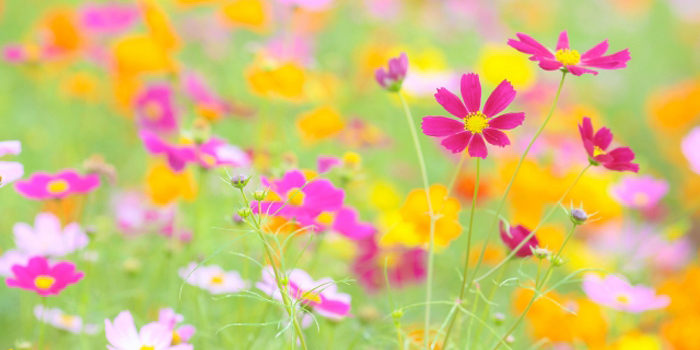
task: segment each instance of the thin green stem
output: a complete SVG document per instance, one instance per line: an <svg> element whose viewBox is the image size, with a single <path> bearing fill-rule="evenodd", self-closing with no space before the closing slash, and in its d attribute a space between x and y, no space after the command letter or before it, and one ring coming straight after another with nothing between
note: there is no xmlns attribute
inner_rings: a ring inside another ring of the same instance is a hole
<svg viewBox="0 0 700 350"><path fill-rule="evenodd" d="M44 346L44 342L46 327L47 322L48 324L48 316L47 297L42 297L42 316L40 320L40 325L38 343L38 350L42 350Z"/></svg>
<svg viewBox="0 0 700 350"><path fill-rule="evenodd" d="M467 233L467 241L466 254L462 276L462 283L458 299L458 303L462 303L464 297L466 292L470 286L467 285L467 276L469 265L471 246L473 226L474 217L477 199L478 197L478 190L480 179L480 158L476 157L476 179L470 212L469 226ZM456 313L451 319L443 342L446 346L450 336L456 320L460 314Z"/></svg>
<svg viewBox="0 0 700 350"><path fill-rule="evenodd" d="M458 178L464 163L468 155L468 153L466 150L462 152L460 159L451 178L447 188L447 196L449 197L453 189L457 179Z"/></svg>
<svg viewBox="0 0 700 350"><path fill-rule="evenodd" d="M531 140L520 159L513 174L499 203L493 220L486 237L478 260L470 279L470 283L474 278L482 263L484 255L491 237L497 225L504 204L516 179L520 169L531 148L550 120L556 108L562 89L567 72L563 72L562 77L553 102L549 112L544 121Z"/></svg>
<svg viewBox="0 0 700 350"><path fill-rule="evenodd" d="M487 301L483 310L482 313L481 319L486 319L488 316L490 310L491 304L502 280L508 268L508 264L514 259L508 259L505 265L501 268L498 276L495 280L499 285L494 285L491 289L488 296ZM478 343L481 332L483 328L483 324L480 324L475 334L474 343ZM469 327L471 329L474 320L472 317Z"/></svg>
<svg viewBox="0 0 700 350"><path fill-rule="evenodd" d="M436 219L430 196L430 188L427 173L427 169L422 149L410 109L403 95L399 91L398 95L403 107L414 145L419 163L430 217L430 235L428 249L428 263L427 272L425 318L424 327L424 347L428 350L430 346L429 336L430 320L430 312L431 306L430 302L432 298L432 283L434 263L434 235Z"/></svg>

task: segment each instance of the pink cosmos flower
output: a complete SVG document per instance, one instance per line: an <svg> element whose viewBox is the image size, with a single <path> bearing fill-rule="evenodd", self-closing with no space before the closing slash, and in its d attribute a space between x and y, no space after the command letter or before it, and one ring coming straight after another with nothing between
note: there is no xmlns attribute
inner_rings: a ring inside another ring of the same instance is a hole
<svg viewBox="0 0 700 350"><path fill-rule="evenodd" d="M32 256L25 253L19 250L14 249L5 251L3 255L0 258L0 276L5 277L9 277L13 276L12 266L17 265L26 265Z"/></svg>
<svg viewBox="0 0 700 350"><path fill-rule="evenodd" d="M232 105L223 98L215 93L206 83L202 76L193 72L188 72L184 74L183 82L183 86L186 93L195 103L199 108L203 108L209 111L214 112L218 115L226 115L232 113L233 109Z"/></svg>
<svg viewBox="0 0 700 350"><path fill-rule="evenodd" d="M187 344L196 331L196 328L192 325L177 325L184 321L184 317L182 315L178 314L171 308L164 308L159 310L159 314L157 322L167 327L172 333L173 338L171 342L172 345Z"/></svg>
<svg viewBox="0 0 700 350"><path fill-rule="evenodd" d="M584 117L582 124L579 125L579 130L585 149L588 154L591 164L596 165L602 165L606 168L616 171L625 171L638 172L640 166L631 162L635 157L634 151L627 147L620 147L609 151L607 150L613 139L613 135L608 128L603 127L594 134L594 130L590 118Z"/></svg>
<svg viewBox="0 0 700 350"><path fill-rule="evenodd" d="M175 145L168 143L149 130L140 130L139 135L144 143L146 150L152 154L162 154L166 156L169 165L172 170L179 172L184 169L188 162L192 162L197 161L196 151L193 145Z"/></svg>
<svg viewBox="0 0 700 350"><path fill-rule="evenodd" d="M290 6L299 7L311 11L322 11L328 9L335 0L278 0L279 3Z"/></svg>
<svg viewBox="0 0 700 350"><path fill-rule="evenodd" d="M92 191L100 185L100 177L96 174L81 175L74 170L68 169L55 174L40 172L34 173L29 179L15 182L15 190L26 198L38 200L44 200L62 198L74 194L84 194Z"/></svg>
<svg viewBox="0 0 700 350"><path fill-rule="evenodd" d="M171 206L162 207L151 204L148 199L142 192L136 191L124 191L118 193L113 197L111 202L117 226L122 232L129 235L140 234L151 232L162 232L172 222L175 215L175 208Z"/></svg>
<svg viewBox="0 0 700 350"><path fill-rule="evenodd" d="M75 271L75 265L71 262L60 262L54 265L50 265L48 259L38 256L30 259L26 265L14 265L12 269L14 276L7 279L6 282L9 288L19 288L34 291L41 296L45 297L58 294L69 285L79 282L84 276L83 272Z"/></svg>
<svg viewBox="0 0 700 350"><path fill-rule="evenodd" d="M139 331L135 326L133 318L129 311L122 311L113 321L105 320L105 334L109 344L107 348L111 350L193 350L193 346L189 344L172 344L173 336L173 332L168 326L158 322L154 322L144 325Z"/></svg>
<svg viewBox="0 0 700 350"><path fill-rule="evenodd" d="M404 52L399 55L401 56L390 59L388 63L388 70L381 68L376 69L375 74L375 78L379 85L388 90L394 92L400 91L408 70L409 64L407 56Z"/></svg>
<svg viewBox="0 0 700 350"><path fill-rule="evenodd" d="M172 89L166 84L156 84L148 87L137 96L135 100L136 116L137 121L140 127L158 133L170 133L178 130L178 124Z"/></svg>
<svg viewBox="0 0 700 350"><path fill-rule="evenodd" d="M296 269L288 271L287 275L289 282L289 292L292 299L322 316L330 319L339 320L350 315L351 301L351 295L338 292L336 283L330 278L323 278L316 281L312 279L308 273L300 269ZM256 287L277 300L282 300L281 294L276 282L272 268L269 266L263 270L261 282L256 283Z"/></svg>
<svg viewBox="0 0 700 350"><path fill-rule="evenodd" d="M422 129L425 135L437 137L445 137L441 144L454 153L459 153L468 148L469 156L474 157L486 158L488 153L484 139L492 145L504 147L510 144L510 140L501 130L509 130L521 125L525 117L524 112L508 113L496 116L507 108L516 96L516 92L508 81L502 81L491 94L487 100L482 111L480 110L481 100L481 85L477 74L471 73L462 75L461 84L461 93L464 103L456 95L444 88L439 88L435 96L437 102L441 104L446 111L455 116L458 120L441 116L427 116L423 118Z"/></svg>
<svg viewBox="0 0 700 350"><path fill-rule="evenodd" d="M284 33L284 35L280 35L271 39L264 48L266 55L278 62L287 62L291 61L303 66L308 66L312 64L314 60L313 51L314 53L314 48L313 41L306 36L298 34L292 34L291 39L289 33Z"/></svg>
<svg viewBox="0 0 700 350"><path fill-rule="evenodd" d="M426 253L423 249L417 248L407 248L400 245L389 247L382 247L378 245L375 237L371 237L358 241L358 255L352 266L352 270L357 277L359 282L370 291L377 291L386 286L384 275L384 266L387 265L387 275L392 288L398 288L423 282L426 276Z"/></svg>
<svg viewBox="0 0 700 350"><path fill-rule="evenodd" d="M655 289L641 285L635 286L631 285L628 281L615 275L607 275L604 279L595 274L586 274L582 286L584 291L591 300L599 304L618 310L633 313L639 313L650 310L662 309L668 306L671 300L668 296L662 295L657 295Z"/></svg>
<svg viewBox="0 0 700 350"><path fill-rule="evenodd" d="M98 326L95 324L84 324L82 318L79 316L71 315L64 313L60 308L46 308L42 305L36 305L34 309L34 314L37 319L54 327L60 329L76 334L96 334L98 330Z"/></svg>
<svg viewBox="0 0 700 350"><path fill-rule="evenodd" d="M89 238L83 231L78 223L71 223L63 227L59 218L51 213L40 213L36 216L34 227L25 223L16 223L13 228L15 242L18 248L23 252L32 256L36 255L48 257L62 257L78 250L85 248L89 242Z"/></svg>
<svg viewBox="0 0 700 350"><path fill-rule="evenodd" d="M24 168L22 164L17 162L0 161L0 188L21 178L24 174ZM17 155L21 153L21 145L20 141L12 140L14 141L0 141L0 157L7 155Z"/></svg>
<svg viewBox="0 0 700 350"><path fill-rule="evenodd" d="M197 267L198 263L192 262L185 267L178 270L178 274L186 283L206 290L212 294L218 295L223 294L237 293L248 287L249 283L243 280L237 271L226 271L220 267L215 265L203 266Z"/></svg>
<svg viewBox="0 0 700 350"><path fill-rule="evenodd" d="M359 215L356 209L349 207L344 207L336 212L329 212L325 211L318 215L316 219L308 222L301 218L300 223L304 226L313 226L316 231L323 231L329 229L342 235L352 240L360 240L374 235L377 231L375 227L371 224L359 221Z"/></svg>
<svg viewBox="0 0 700 350"><path fill-rule="evenodd" d="M319 156L317 159L317 168L320 173L326 173L339 166L342 165L342 161L340 158L332 156Z"/></svg>
<svg viewBox="0 0 700 350"><path fill-rule="evenodd" d="M541 44L529 36L521 33L516 34L519 40L509 39L508 44L512 47L521 52L531 55L530 60L539 62L539 66L543 69L549 71L561 69L574 75L579 76L589 73L597 76L598 72L588 68L609 69L617 69L626 68L627 62L631 59L628 48L610 55L604 56L608 49L608 44L607 40L603 41L581 55L577 50L570 49L567 31L562 31L559 37L555 52L551 51Z"/></svg>
<svg viewBox="0 0 700 350"><path fill-rule="evenodd" d="M516 248L531 232L531 231L521 225L515 226L511 226L507 231L503 220L500 223L500 235L505 245L512 250ZM532 249L537 248L539 243L537 238L534 236L529 239L530 240L516 252L515 256L520 257L527 257L532 255Z"/></svg>
<svg viewBox="0 0 700 350"><path fill-rule="evenodd" d="M209 140L202 144L197 146L197 156L199 164L206 169L222 166L241 167L246 167L251 165L251 158L245 151L234 145L229 144L222 139L215 137L211 137Z"/></svg>
<svg viewBox="0 0 700 350"><path fill-rule="evenodd" d="M693 172L700 174L700 127L696 127L689 132L687 136L683 138L681 145L681 149L684 155L690 164L690 167Z"/></svg>
<svg viewBox="0 0 700 350"><path fill-rule="evenodd" d="M87 31L102 34L118 34L128 29L135 24L139 16L139 10L137 6L131 4L115 2L110 2L106 3L89 3L82 6L79 14L80 18L80 22Z"/></svg>
<svg viewBox="0 0 700 350"><path fill-rule="evenodd" d="M323 212L335 212L341 210L344 200L344 191L335 187L328 179L313 179L307 182L305 175L300 170L292 170L284 174L282 179L270 182L267 178L262 178L263 185L267 186L276 200L260 202L260 210L265 214L281 216L290 219L296 219L301 222L310 223ZM251 205L253 212L258 213L258 203L254 201Z"/></svg>
<svg viewBox="0 0 700 350"><path fill-rule="evenodd" d="M636 177L628 176L622 179L618 184L611 188L612 195L618 202L628 207L640 209L647 209L656 206L661 199L669 192L669 183L663 179L657 179L649 175Z"/></svg>

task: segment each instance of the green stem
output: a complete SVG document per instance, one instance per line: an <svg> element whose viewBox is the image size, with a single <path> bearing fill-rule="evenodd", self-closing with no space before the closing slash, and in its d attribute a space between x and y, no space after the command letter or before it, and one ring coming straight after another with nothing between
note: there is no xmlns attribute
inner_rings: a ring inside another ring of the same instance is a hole
<svg viewBox="0 0 700 350"><path fill-rule="evenodd" d="M491 305L497 291L502 280L508 268L508 264L514 259L508 259L505 265L501 268L498 276L495 281L500 284L498 285L494 285L492 289L490 290L488 298L482 313L481 319L485 320L489 313ZM483 328L483 324L479 324L478 328L475 335L474 343L478 343L481 332ZM472 317L469 327L471 329L474 320Z"/></svg>
<svg viewBox="0 0 700 350"><path fill-rule="evenodd" d="M430 190L425 160L411 112L403 95L399 91L398 95L403 107L417 155L421 172L430 218L430 236L428 248L428 261L427 272L425 317L424 328L424 345L426 350L430 347L429 335L431 302L432 296L432 285L434 258L434 235L436 218L432 205L430 197Z"/></svg>
<svg viewBox="0 0 700 350"><path fill-rule="evenodd" d="M470 280L473 280L482 263L484 255L488 245L490 238L493 234L494 230L497 225L504 204L515 181L521 167L531 148L548 123L554 113L563 85L567 72L563 72L561 80L554 99L553 103L547 116L542 124L534 135L520 159L513 174L499 203L491 225L485 240L478 260L471 277Z"/></svg>
<svg viewBox="0 0 700 350"><path fill-rule="evenodd" d="M447 188L447 196L449 197L452 191L463 166L463 164L466 159L468 155L468 154L467 150L463 151L461 156L454 173L453 174L450 180L449 184Z"/></svg>
<svg viewBox="0 0 700 350"><path fill-rule="evenodd" d="M462 276L462 283L459 295L458 301L461 305L466 292L470 288L467 284L467 276L469 265L472 238L473 224L479 185L480 179L480 158L476 157L476 179L470 212L469 227L468 226L466 254ZM443 342L446 347L450 336L456 320L459 317L460 313L456 313L451 319ZM466 151L462 153L466 154Z"/></svg>
<svg viewBox="0 0 700 350"><path fill-rule="evenodd" d="M46 325L48 321L48 317L46 316L48 313L47 301L47 297L42 297L42 316L40 320L39 331L38 345L38 349L41 350L44 348L44 340L46 328Z"/></svg>

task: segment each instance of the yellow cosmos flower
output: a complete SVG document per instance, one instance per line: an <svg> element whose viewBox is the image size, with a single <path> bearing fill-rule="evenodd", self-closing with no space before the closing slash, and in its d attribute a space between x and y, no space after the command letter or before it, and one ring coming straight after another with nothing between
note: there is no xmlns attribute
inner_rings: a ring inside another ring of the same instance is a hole
<svg viewBox="0 0 700 350"><path fill-rule="evenodd" d="M179 39L170 22L166 14L157 4L155 0L141 0L141 5L145 23L153 39L163 47L170 50L175 49L179 44Z"/></svg>
<svg viewBox="0 0 700 350"><path fill-rule="evenodd" d="M117 67L117 72L122 75L135 75L143 73L160 73L172 71L174 68L174 63L168 50L159 41L148 35L135 34L123 37L115 43L112 49L112 55Z"/></svg>
<svg viewBox="0 0 700 350"><path fill-rule="evenodd" d="M388 211L397 209L399 207L401 199L399 194L395 187L390 182L384 181L377 181L371 188L369 199L371 204L378 209L382 211Z"/></svg>
<svg viewBox="0 0 700 350"><path fill-rule="evenodd" d="M253 92L260 95L268 97L279 97L291 100L298 100L303 96L306 77L304 70L302 67L292 62L285 63L278 66L266 64L258 62L247 69L246 76L250 87Z"/></svg>
<svg viewBox="0 0 700 350"><path fill-rule="evenodd" d="M100 91L98 77L88 72L78 72L70 75L62 81L61 89L64 94L68 96L92 102L98 100Z"/></svg>
<svg viewBox="0 0 700 350"><path fill-rule="evenodd" d="M82 47L84 39L77 25L77 22L74 14L71 9L63 8L57 8L47 14L43 21L43 28L48 32L47 38L51 39L51 45L60 49L66 52L70 52L75 51Z"/></svg>
<svg viewBox="0 0 700 350"><path fill-rule="evenodd" d="M246 28L258 31L262 31L267 29L269 19L267 4L261 0L234 0L225 2L220 11L225 24L232 26Z"/></svg>
<svg viewBox="0 0 700 350"><path fill-rule="evenodd" d="M660 340L657 336L648 334L644 334L639 332L634 332L623 335L616 343L614 350L660 350L662 349Z"/></svg>
<svg viewBox="0 0 700 350"><path fill-rule="evenodd" d="M343 128L345 124L340 115L336 110L328 106L324 106L309 112L304 113L299 116L296 124L297 128L300 133L303 140L307 143L314 143L337 135Z"/></svg>
<svg viewBox="0 0 700 350"><path fill-rule="evenodd" d="M674 86L666 87L654 92L649 98L647 108L653 124L659 127L660 131L664 131L672 134L679 133L685 133L690 127L696 125L700 117L700 81L696 80L690 80Z"/></svg>
<svg viewBox="0 0 700 350"><path fill-rule="evenodd" d="M425 190L417 189L411 191L401 209L396 213L387 215L379 219L384 221L385 225L389 223L390 229L380 240L380 244L387 245L400 244L411 247L416 246L424 246L428 244L430 239L430 218ZM453 197L447 197L447 188L439 183L430 187L429 195L431 204L438 218L435 224L434 237L435 247L443 248L460 235L462 228L458 221L458 215L461 208L459 201Z"/></svg>
<svg viewBox="0 0 700 350"><path fill-rule="evenodd" d="M197 191L194 177L191 172L187 170L179 173L173 171L166 165L161 163L149 167L146 177L147 192L154 203L158 205L167 205L179 199L191 200L195 199Z"/></svg>
<svg viewBox="0 0 700 350"><path fill-rule="evenodd" d="M507 46L490 44L485 46L481 51L477 66L477 70L485 82L495 86L505 79L509 80L518 91L528 90L534 84L536 76L535 67L527 57Z"/></svg>

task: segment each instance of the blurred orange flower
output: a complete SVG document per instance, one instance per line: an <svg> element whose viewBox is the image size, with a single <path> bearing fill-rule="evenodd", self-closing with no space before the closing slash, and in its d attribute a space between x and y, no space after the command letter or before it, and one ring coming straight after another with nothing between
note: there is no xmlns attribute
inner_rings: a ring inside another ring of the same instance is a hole
<svg viewBox="0 0 700 350"><path fill-rule="evenodd" d="M308 143L313 143L336 135L344 128L344 122L337 110L328 106L324 106L302 114L298 118L296 124L303 140Z"/></svg>
<svg viewBox="0 0 700 350"><path fill-rule="evenodd" d="M159 41L148 35L133 34L120 38L114 45L112 49L112 54L118 74L125 75L136 75L144 73L160 73L169 72L174 69L174 63L167 48Z"/></svg>
<svg viewBox="0 0 700 350"><path fill-rule="evenodd" d="M155 0L141 0L140 4L142 9L145 22L148 28L149 32L153 39L163 47L169 50L175 49L179 44L179 40L166 14L157 4Z"/></svg>
<svg viewBox="0 0 700 350"><path fill-rule="evenodd" d="M43 27L47 32L48 45L53 48L65 53L71 53L77 51L82 47L84 39L76 23L76 19L73 11L69 9L60 8L49 12L43 21Z"/></svg>
<svg viewBox="0 0 700 350"><path fill-rule="evenodd" d="M258 31L262 31L268 28L268 9L266 3L261 0L231 0L233 1L228 1L222 6L221 11L224 23L233 26L246 28Z"/></svg>
<svg viewBox="0 0 700 350"><path fill-rule="evenodd" d="M158 205L166 205L179 199L192 200L196 198L197 191L194 177L190 171L186 170L179 173L174 172L165 164L159 163L149 167L146 177L147 192L153 202Z"/></svg>
<svg viewBox="0 0 700 350"><path fill-rule="evenodd" d="M290 62L275 66L266 65L259 62L248 68L246 76L252 91L260 95L268 97L279 97L291 100L297 100L302 97L306 80L304 69L300 66L294 63Z"/></svg>

